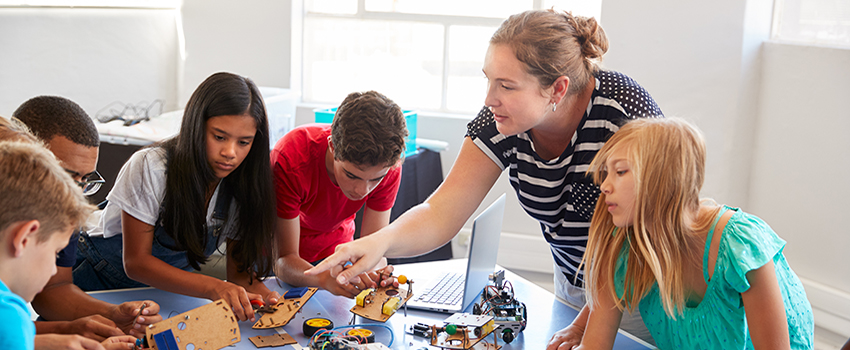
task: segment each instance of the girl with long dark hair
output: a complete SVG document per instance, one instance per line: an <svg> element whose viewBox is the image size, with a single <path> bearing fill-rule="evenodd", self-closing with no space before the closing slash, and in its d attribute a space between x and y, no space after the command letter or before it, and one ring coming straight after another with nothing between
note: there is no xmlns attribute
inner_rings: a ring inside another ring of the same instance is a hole
<svg viewBox="0 0 850 350"><path fill-rule="evenodd" d="M268 121L264 104L258 89L250 79L228 73L217 73L204 80L192 95L185 109L180 133L175 137L136 152L123 167L110 194L98 232L82 236L74 273L75 283L85 290L124 288L148 285L167 291L215 300L222 298L229 302L239 320L254 320L250 299L263 299L268 303L275 303L280 296L255 279L272 272L274 202L269 161ZM191 272L200 269L222 242L226 242L227 281Z"/></svg>

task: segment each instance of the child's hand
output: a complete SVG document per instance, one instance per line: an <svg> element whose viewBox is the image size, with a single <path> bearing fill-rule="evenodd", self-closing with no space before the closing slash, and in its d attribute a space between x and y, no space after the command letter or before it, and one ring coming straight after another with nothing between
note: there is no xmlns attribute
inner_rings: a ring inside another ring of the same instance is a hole
<svg viewBox="0 0 850 350"><path fill-rule="evenodd" d="M550 340L547 346L546 350L567 350L574 349L579 346L584 334L584 329L572 324L555 333Z"/></svg>
<svg viewBox="0 0 850 350"><path fill-rule="evenodd" d="M390 265L385 266L385 267L359 275L360 283L353 283L360 289L383 287L391 285L397 288L399 285L397 278L392 275L394 268Z"/></svg>
<svg viewBox="0 0 850 350"><path fill-rule="evenodd" d="M320 283L320 287L335 295L342 296L349 298L354 298L360 291L356 286L348 283L346 284L339 284L336 278L334 278L329 272L325 272L319 275Z"/></svg>
<svg viewBox="0 0 850 350"><path fill-rule="evenodd" d="M119 336L111 337L103 341L101 344L105 350L112 350L133 349L135 345L136 338L128 335Z"/></svg>
<svg viewBox="0 0 850 350"><path fill-rule="evenodd" d="M280 294L279 293L275 291L271 291L263 300L266 305L276 305L278 302L280 298Z"/></svg>
<svg viewBox="0 0 850 350"><path fill-rule="evenodd" d="M249 300L263 300L262 296L258 294L248 292L242 287L233 283L222 281L217 283L211 292L207 293L209 299L214 301L220 299L224 299L231 307L235 316L240 321L248 321L255 322L255 318L254 311Z"/></svg>
<svg viewBox="0 0 850 350"><path fill-rule="evenodd" d="M60 332L63 334L77 334L99 342L104 340L108 337L122 335L125 333L116 326L114 322L100 315L91 315L66 322L60 328Z"/></svg>
<svg viewBox="0 0 850 350"><path fill-rule="evenodd" d="M119 328L127 334L139 338L145 335L145 329L148 325L156 323L162 320L162 316L158 314L160 307L157 303L149 300L137 301L127 302L117 305L113 309L111 319L116 323Z"/></svg>
<svg viewBox="0 0 850 350"><path fill-rule="evenodd" d="M39 350L105 350L102 344L98 342L79 335L51 334L37 334L34 340L34 349Z"/></svg>

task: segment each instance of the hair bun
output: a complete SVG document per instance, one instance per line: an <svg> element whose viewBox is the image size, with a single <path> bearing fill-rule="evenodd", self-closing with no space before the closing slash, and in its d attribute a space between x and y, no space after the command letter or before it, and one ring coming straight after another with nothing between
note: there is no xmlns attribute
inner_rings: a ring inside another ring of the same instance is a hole
<svg viewBox="0 0 850 350"><path fill-rule="evenodd" d="M575 36L581 47L582 56L589 60L600 59L607 52L608 46L608 42L607 37L604 31L594 18L590 17L576 16L567 13L567 18L573 20L575 31Z"/></svg>

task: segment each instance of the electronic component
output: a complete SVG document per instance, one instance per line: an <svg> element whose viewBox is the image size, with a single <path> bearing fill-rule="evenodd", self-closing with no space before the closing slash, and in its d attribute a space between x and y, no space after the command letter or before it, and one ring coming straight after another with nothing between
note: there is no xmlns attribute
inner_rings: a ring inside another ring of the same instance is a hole
<svg viewBox="0 0 850 350"><path fill-rule="evenodd" d="M516 300L514 296L513 285L508 281L504 280L504 271L500 270L490 275L489 278L492 283L485 287L481 295L481 302L473 305L473 314L493 316L496 324L501 326L499 333L503 341L510 344L525 328L527 323L527 316L525 304Z"/></svg>
<svg viewBox="0 0 850 350"><path fill-rule="evenodd" d="M501 348L497 343L497 336L495 331L499 328L491 316L481 315L475 315L463 313L457 313L446 319L444 326L430 325L419 323L411 325L406 331L411 334L428 339L431 345L446 349L471 349L477 344L485 339L488 335L493 334L493 343L484 343L487 349L497 350Z"/></svg>
<svg viewBox="0 0 850 350"><path fill-rule="evenodd" d="M355 305L350 310L353 314L358 315L367 319L381 322L385 322L413 296L412 289L413 281L403 275L398 277L399 284L408 284L408 289L397 287L391 285L383 287L371 288L361 291L355 298ZM381 274L379 281L381 281L388 277ZM351 319L353 324L354 318Z"/></svg>
<svg viewBox="0 0 850 350"><path fill-rule="evenodd" d="M286 292L285 293L283 297L285 299L293 299L300 298L306 294L309 290L309 288L307 287L298 287L300 288L295 288L291 289Z"/></svg>

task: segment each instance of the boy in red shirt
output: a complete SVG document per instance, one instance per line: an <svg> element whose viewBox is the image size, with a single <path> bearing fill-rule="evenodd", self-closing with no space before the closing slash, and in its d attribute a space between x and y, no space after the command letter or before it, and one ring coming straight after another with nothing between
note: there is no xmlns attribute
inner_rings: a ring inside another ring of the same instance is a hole
<svg viewBox="0 0 850 350"><path fill-rule="evenodd" d="M388 224L399 186L401 174L401 161L405 148L406 126L403 114L398 105L380 93L370 91L363 93L351 93L339 106L332 124L311 124L298 127L286 134L274 147L271 158L277 202L276 234L280 256L275 265L276 275L286 283L296 286L318 286L334 294L352 298L360 292L354 284L340 285L328 272L315 276L305 276L303 272L334 252L335 246L352 240L355 229L354 219L357 211L365 204L360 236L369 235Z"/></svg>

